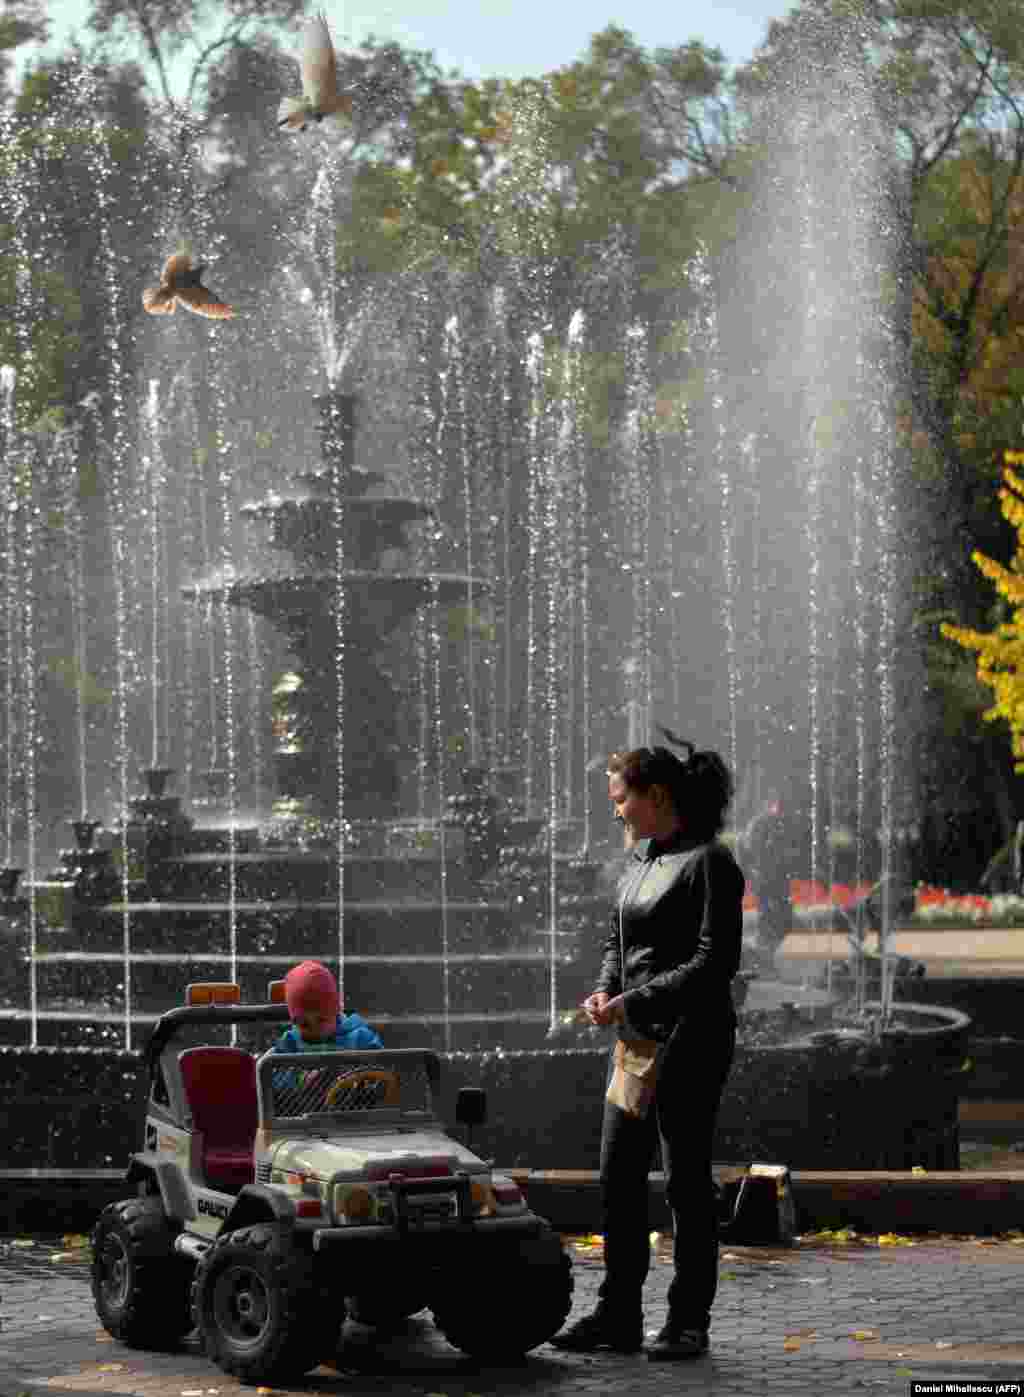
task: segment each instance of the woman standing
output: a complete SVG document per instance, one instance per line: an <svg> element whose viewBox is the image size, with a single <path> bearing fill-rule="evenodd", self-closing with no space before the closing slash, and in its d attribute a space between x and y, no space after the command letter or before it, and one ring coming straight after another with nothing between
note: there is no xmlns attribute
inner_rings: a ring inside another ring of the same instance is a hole
<svg viewBox="0 0 1024 1397"><path fill-rule="evenodd" d="M593 1024L617 1024L619 1042L640 1052L657 1047L656 1084L650 1109L640 1115L633 1100L605 1101L600 1168L605 1270L596 1310L577 1321L552 1342L567 1350L635 1352L643 1346L642 1290L649 1268L648 1175L658 1140L674 1233L674 1275L668 1291L668 1319L648 1352L648 1358L685 1359L706 1354L711 1310L718 1279L717 1191L711 1172L712 1141L719 1104L734 1053L736 1022L730 985L740 963L744 877L730 850L717 840L732 793L732 776L717 752L695 750L663 729L666 739L689 751L682 759L665 747L642 748L611 756L608 763L608 796L633 848L632 866L622 880L597 984L582 1006Z"/></svg>

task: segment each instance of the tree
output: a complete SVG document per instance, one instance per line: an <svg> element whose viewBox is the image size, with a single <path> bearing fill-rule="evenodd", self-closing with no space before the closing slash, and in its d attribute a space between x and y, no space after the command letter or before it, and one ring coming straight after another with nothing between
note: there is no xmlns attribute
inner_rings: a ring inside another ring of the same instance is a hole
<svg viewBox="0 0 1024 1397"><path fill-rule="evenodd" d="M982 377L997 366L1008 383L1013 376L1005 354L1022 311L1015 235L1024 196L1024 5L1020 0L822 0L803 0L786 20L773 22L764 48L737 78L741 101L754 105L791 88L802 72L812 72L842 43L857 51L873 101L891 133L886 190L893 210L895 325L912 372L905 384L904 440L913 454L915 484L922 507L914 522L927 551L923 570L936 605L960 604L974 590L966 555L987 512L989 528L995 522L991 504L991 452L978 438L978 426L990 418L993 395L982 392ZM986 503L979 513L979 486Z"/></svg>
<svg viewBox="0 0 1024 1397"><path fill-rule="evenodd" d="M47 39L48 28L40 0L6 0L4 11L0 16L0 91L4 87L11 65L9 54L25 43L42 43Z"/></svg>
<svg viewBox="0 0 1024 1397"><path fill-rule="evenodd" d="M985 632L944 622L941 627L942 634L976 656L976 669L979 682L993 691L996 700L982 715L986 721L1005 720L1010 729L1014 771L1024 774L1024 481L1012 467L1024 463L1024 452L1007 450L1004 454L1003 486L998 493L1001 513L1017 532L1016 550L1008 567L977 549L972 552L972 559L981 574L993 585L1007 606L999 608L1004 614L1009 610L1009 619L999 620L991 631Z"/></svg>
<svg viewBox="0 0 1024 1397"><path fill-rule="evenodd" d="M174 105L169 73L169 61L189 46L195 51L184 99L185 108L195 109L216 55L244 44L259 26L295 23L304 10L303 0L226 0L215 7L209 0L93 0L88 26L103 40L133 39L153 66L163 100L170 106ZM227 12L218 29L214 26L212 10Z"/></svg>
<svg viewBox="0 0 1024 1397"><path fill-rule="evenodd" d="M970 800L955 784L951 747L967 744L976 817L996 804L1004 823L1014 820L1019 799L1010 769L1001 768L993 736L972 699L974 678L938 642L940 621L980 624L990 604L981 578L970 562L971 549L995 547L1001 523L993 498L994 468L1001 447L1020 434L1019 392L1021 301L1019 231L1024 182L1024 4L1013 0L803 0L786 19L772 24L765 47L738 77L737 88L744 113L773 100L784 100L797 84L826 67L840 43L854 54L865 97L883 117L885 195L890 213L892 321L906 371L899 382L898 442L901 530L913 542L914 570L905 593L913 599L901 634L902 654L909 668L922 664L926 677L904 718L916 744L920 805L941 817L945 801L962 811Z"/></svg>

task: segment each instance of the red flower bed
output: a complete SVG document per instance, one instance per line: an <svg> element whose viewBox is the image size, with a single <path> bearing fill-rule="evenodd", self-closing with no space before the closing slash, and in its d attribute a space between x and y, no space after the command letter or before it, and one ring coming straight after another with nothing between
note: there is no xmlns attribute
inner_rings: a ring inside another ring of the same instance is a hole
<svg viewBox="0 0 1024 1397"><path fill-rule="evenodd" d="M835 905L845 908L871 891L873 884L865 882L854 885L835 883L830 888L820 880L794 879L790 881L790 897L794 906ZM929 907L951 905L966 913L974 908L987 916L991 909L990 899L982 894L952 894L947 890L922 884L915 889L915 910L920 911ZM744 910L755 911L759 907L758 899L748 881L743 901Z"/></svg>
<svg viewBox="0 0 1024 1397"><path fill-rule="evenodd" d="M831 902L835 905L845 907L870 891L872 883L861 883L856 885L832 884L831 895L826 884L818 880L794 879L790 881L790 900L795 906L821 905ZM748 881L743 901L743 905L746 910L756 910L759 901Z"/></svg>

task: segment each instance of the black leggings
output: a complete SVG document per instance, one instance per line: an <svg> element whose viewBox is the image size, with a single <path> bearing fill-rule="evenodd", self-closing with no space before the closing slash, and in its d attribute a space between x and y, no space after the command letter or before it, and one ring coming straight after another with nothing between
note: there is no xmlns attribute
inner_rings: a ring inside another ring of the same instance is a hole
<svg viewBox="0 0 1024 1397"><path fill-rule="evenodd" d="M601 1150L601 1193L606 1274L599 1291L600 1306L628 1320L641 1310L642 1289L650 1266L648 1176L659 1139L668 1203L672 1214L674 1275L668 1290L669 1321L681 1328L707 1329L718 1283L718 1193L711 1171L713 1137L719 1105L735 1049L735 1018L730 1014L722 1023L673 1033L660 1070L655 1103L642 1121L605 1102Z"/></svg>

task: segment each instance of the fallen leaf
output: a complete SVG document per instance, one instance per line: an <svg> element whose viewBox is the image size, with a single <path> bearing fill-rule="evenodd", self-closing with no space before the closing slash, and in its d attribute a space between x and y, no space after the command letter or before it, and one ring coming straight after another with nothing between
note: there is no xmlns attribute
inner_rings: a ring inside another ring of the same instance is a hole
<svg viewBox="0 0 1024 1397"><path fill-rule="evenodd" d="M783 1343L783 1349L786 1351L798 1351L801 1347L801 1340L797 1338L786 1338Z"/></svg>
<svg viewBox="0 0 1024 1397"><path fill-rule="evenodd" d="M915 1175L923 1175L927 1173L927 1170L922 1166L913 1166L911 1172Z"/></svg>
<svg viewBox="0 0 1024 1397"><path fill-rule="evenodd" d="M87 1234L65 1234L62 1238L62 1246L67 1249L79 1250L88 1248L91 1245L90 1238Z"/></svg>
<svg viewBox="0 0 1024 1397"><path fill-rule="evenodd" d="M107 1363L98 1365L97 1372L116 1372L123 1371L127 1366L123 1363Z"/></svg>
<svg viewBox="0 0 1024 1397"><path fill-rule="evenodd" d="M803 1241L812 1243L821 1242L844 1244L858 1240L856 1231L852 1228L838 1228L836 1229L824 1229L820 1231L803 1235Z"/></svg>
<svg viewBox="0 0 1024 1397"><path fill-rule="evenodd" d="M34 1240L19 1238L11 1241L10 1246L17 1248L22 1248L26 1249L30 1248L34 1248L35 1244Z"/></svg>
<svg viewBox="0 0 1024 1397"><path fill-rule="evenodd" d="M899 1367L894 1370L895 1375L903 1377L913 1377L913 1370L908 1368Z"/></svg>
<svg viewBox="0 0 1024 1397"><path fill-rule="evenodd" d="M866 1330L856 1330L851 1333L850 1337L859 1341L864 1341L877 1340L879 1336L876 1331Z"/></svg>
<svg viewBox="0 0 1024 1397"><path fill-rule="evenodd" d="M76 1261L80 1259L76 1252L66 1251L57 1253L51 1254L50 1259L51 1262L57 1262Z"/></svg>

